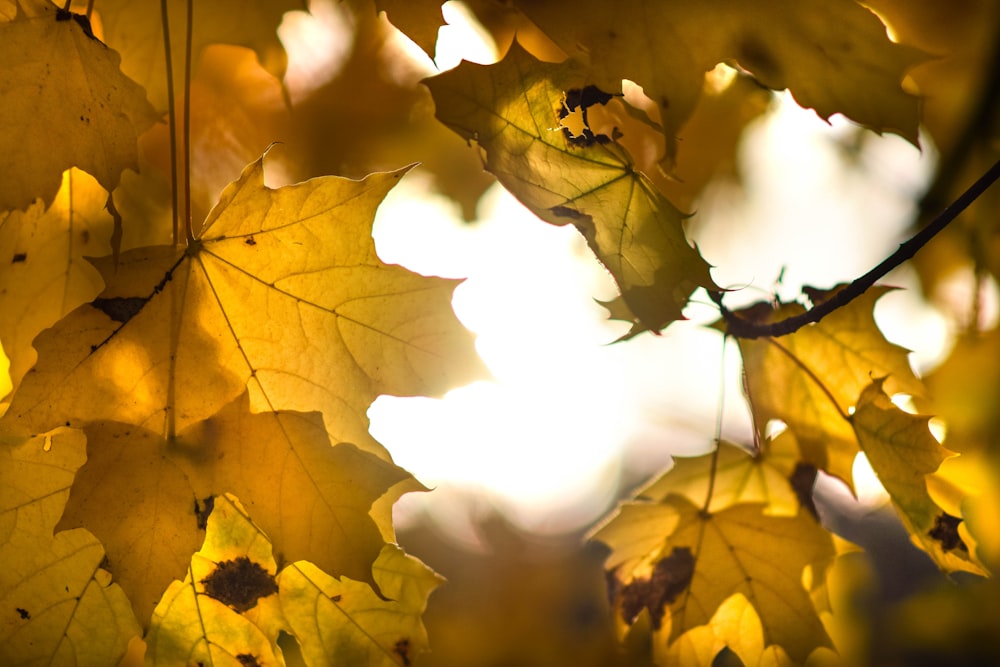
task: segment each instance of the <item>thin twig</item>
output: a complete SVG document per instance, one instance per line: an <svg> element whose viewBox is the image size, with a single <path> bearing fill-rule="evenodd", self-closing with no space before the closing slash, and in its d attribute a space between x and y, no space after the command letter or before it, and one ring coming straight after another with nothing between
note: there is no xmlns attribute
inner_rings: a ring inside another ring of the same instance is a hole
<svg viewBox="0 0 1000 667"><path fill-rule="evenodd" d="M165 54L168 102L168 110L169 144L171 171L171 199L173 242L176 246L179 241L178 171L177 149L176 142L176 109L174 97L173 74L168 9L168 0L161 0L161 20Z"/></svg>
<svg viewBox="0 0 1000 667"><path fill-rule="evenodd" d="M183 137L185 190L184 215L185 237L189 247L193 245L194 239L192 229L191 196L191 137L190 133L191 85L193 26L193 0L188 0L187 5L186 39L184 83L183 114Z"/></svg>
<svg viewBox="0 0 1000 667"><path fill-rule="evenodd" d="M718 306L727 326L727 333L738 338L778 337L793 333L807 324L818 322L825 316L846 305L861 295L889 272L914 256L916 252L948 225L1000 177L1000 161L998 161L952 204L909 240L901 244L896 251L868 272L855 280L830 298L801 314L771 323L758 323L743 319L725 307L722 302L723 292L712 291L708 294Z"/></svg>

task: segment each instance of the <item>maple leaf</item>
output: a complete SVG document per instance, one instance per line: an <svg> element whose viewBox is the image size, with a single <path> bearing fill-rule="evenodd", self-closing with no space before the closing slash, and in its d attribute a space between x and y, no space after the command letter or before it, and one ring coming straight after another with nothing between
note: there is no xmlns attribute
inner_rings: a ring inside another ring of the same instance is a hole
<svg viewBox="0 0 1000 667"><path fill-rule="evenodd" d="M25 209L39 196L49 205L59 189L63 170L76 166L93 175L108 192L117 187L123 168L137 169L136 140L158 118L145 96L143 89L120 72L120 56L96 39L74 16L43 0L24 0L15 19L0 24L0 58L5 64L0 70L0 105L5 110L0 125L0 173L4 173L4 186L0 191L0 210Z"/></svg>
<svg viewBox="0 0 1000 667"><path fill-rule="evenodd" d="M0 309L5 315L0 321L0 343L11 364L10 371L12 386L16 388L24 374L35 362L35 351L31 344L36 335L78 306L96 297L103 285L100 274L84 259L85 255L105 254L109 251L108 242L112 232L112 218L104 211L108 195L90 176L73 168L64 172L61 188L50 208L37 201L24 212L14 211L0 214L0 283L6 287L0 291Z"/></svg>
<svg viewBox="0 0 1000 667"><path fill-rule="evenodd" d="M485 167L517 198L543 220L556 225L572 224L584 235L595 254L614 276L635 324L629 336L647 330L658 331L681 317L681 310L696 287L713 285L707 264L685 238L682 226L683 216L632 163L626 151L607 135L596 135L586 126L576 135L562 122L570 113L608 101L621 84L601 90L594 88L586 70L571 62L556 64L539 62L515 43L500 64L485 66L464 62L453 70L424 81L433 94L439 119L468 140L473 140L486 151Z"/></svg>
<svg viewBox="0 0 1000 667"><path fill-rule="evenodd" d="M565 4L557 0L518 2L518 7L571 56L591 67L594 84L607 91L625 79L636 82L661 110L668 160L674 156L675 136L693 111L701 93L704 74L720 63L732 63L752 73L763 85L776 90L787 88L801 106L814 109L824 120L838 112L871 129L898 133L916 145L919 113L918 99L904 92L900 85L906 71L924 58L919 50L890 42L881 21L870 11L851 0L825 0L805 3L783 0L747 3L736 0L714 0L695 4L632 0L611 4L595 0L574 6L572 20L567 20Z"/></svg>
<svg viewBox="0 0 1000 667"><path fill-rule="evenodd" d="M40 358L12 400L7 416L29 431L40 432L57 425L109 420L135 424L168 435L210 417L250 387L253 410L322 411L334 442L368 443L366 410L377 395L439 394L484 373L468 331L459 324L449 304L457 281L422 276L378 260L370 234L374 209L403 172L375 174L359 182L328 176L274 190L264 187L262 158L248 166L238 180L227 187L191 248L156 246L123 252L116 270L111 257L95 262L108 285L99 298L77 309L34 341Z"/></svg>
<svg viewBox="0 0 1000 667"><path fill-rule="evenodd" d="M204 536L194 509L199 501L185 473L168 455L161 436L133 425L110 422L96 422L83 428L87 438L87 460L77 473L64 513L56 528L62 530L85 527L100 540L107 552L105 567L126 592L138 619L145 625L156 603L171 580L182 577L191 555L201 546Z"/></svg>
<svg viewBox="0 0 1000 667"><path fill-rule="evenodd" d="M793 516L798 513L800 502L790 481L798 461L798 451L793 437L783 435L768 443L767 450L755 455L739 445L724 441L720 444L717 459L713 464L711 453L695 457L675 457L671 468L635 494L638 500L662 501L671 494L681 495L698 506L705 502L711 480L714 476L709 511L714 512L739 504L755 503L764 504L768 513Z"/></svg>
<svg viewBox="0 0 1000 667"><path fill-rule="evenodd" d="M146 665L167 667L179 664L232 665L284 665L276 640L282 625L280 607L277 599L276 568L267 539L231 498L219 497L208 520L204 547L190 558L190 565L185 579L171 584L156 607L146 638L147 646Z"/></svg>
<svg viewBox="0 0 1000 667"><path fill-rule="evenodd" d="M795 435L805 461L839 478L852 487L852 465L858 451L857 440L846 415L872 377L887 376L886 389L892 393L924 394L923 386L910 369L905 349L888 342L878 329L872 313L876 301L892 288L875 287L817 323L781 338L739 339L745 375L745 385L758 437L763 442L768 421L782 420ZM765 304L758 304L741 311L744 317L763 317L773 322L800 313L804 309L796 304L786 304L772 310ZM827 291L806 288L814 303L821 303L839 288Z"/></svg>
<svg viewBox="0 0 1000 667"><path fill-rule="evenodd" d="M379 598L369 586L346 578L334 579L307 562L294 563L284 568L278 577L279 601L288 626L298 640L307 664L323 665L339 662L347 664L393 667L412 664L418 654L427 649L427 636L421 620L428 595L444 580L419 561L393 545L386 545L373 566L374 578L384 597Z"/></svg>
<svg viewBox="0 0 1000 667"><path fill-rule="evenodd" d="M308 11L305 0L216 0L212 2L193 3L191 52L195 60L191 67L195 68L202 51L208 44L229 44L253 49L263 67L279 80L283 77L287 64L287 57L277 35L277 29L285 13L294 10ZM122 54L123 72L144 86L154 107L162 111L167 109L167 87L161 6L157 0L103 0L97 9L101 17L105 41ZM182 72L185 49L187 0L169 0L167 10L170 23L171 47L174 72ZM181 80L179 76L174 83L179 86Z"/></svg>
<svg viewBox="0 0 1000 667"><path fill-rule="evenodd" d="M801 579L806 566L823 566L834 554L832 538L808 513L800 512L794 517L767 516L759 504L739 504L715 513L704 512L681 496L671 495L656 503L642 502L625 503L611 522L592 535L613 549L605 565L614 579L613 590L615 608L626 623L631 623L646 608L656 628L672 643L690 629L709 623L717 609L734 594L742 594L753 607L761 623L764 645L778 645L795 661L802 662L814 648L831 644Z"/></svg>
<svg viewBox="0 0 1000 667"><path fill-rule="evenodd" d="M371 566L384 542L369 511L373 503L395 484L410 478L409 474L392 464L347 442L331 446L320 414L287 412L250 414L246 394L209 419L179 433L175 445L192 480L198 497L234 493L272 541L279 563L307 559L329 573L348 576L363 582L372 582Z"/></svg>
<svg viewBox="0 0 1000 667"><path fill-rule="evenodd" d="M851 420L861 447L897 509L900 516L915 543L927 552L939 567L946 570L964 570L982 574L982 569L971 561L968 547L962 540L957 530L961 519L947 514L933 500L927 490L927 475L935 472L950 452L939 444L928 428L929 417L909 414L894 406L883 389L884 379L877 379L868 385L861 394Z"/></svg>
<svg viewBox="0 0 1000 667"><path fill-rule="evenodd" d="M743 665L753 665L757 667L790 667L794 664L782 647L775 645L765 645L763 630L759 616L744 595L736 593L725 600L714 613L710 622L687 631L663 651L661 647L655 647L657 664L708 667L715 665L720 650L725 647L737 655Z"/></svg>
<svg viewBox="0 0 1000 667"><path fill-rule="evenodd" d="M132 425L113 422L96 422L83 427L88 439L88 460L78 473L59 529L86 527L100 539L107 550L110 570L128 594L138 617L145 622L171 580L180 578L203 539L205 502L230 492L239 496L285 560L309 559L330 573L345 574L363 582L372 582L371 567L383 543L379 528L368 513L374 501L409 474L375 456L346 443L331 447L320 415L293 413L250 414L245 394L210 419L189 427L170 442L158 434Z"/></svg>
<svg viewBox="0 0 1000 667"><path fill-rule="evenodd" d="M83 529L52 534L66 500L74 474L84 459L84 443L76 432L60 432L31 438L0 436L0 563L0 663L7 665L46 664L116 664L131 637L140 632L126 596L102 566L104 551L98 539Z"/></svg>

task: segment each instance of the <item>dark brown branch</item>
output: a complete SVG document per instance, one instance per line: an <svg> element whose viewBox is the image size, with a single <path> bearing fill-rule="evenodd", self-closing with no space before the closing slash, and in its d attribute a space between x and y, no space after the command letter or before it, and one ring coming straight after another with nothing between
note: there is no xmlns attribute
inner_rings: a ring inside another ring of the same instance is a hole
<svg viewBox="0 0 1000 667"><path fill-rule="evenodd" d="M738 338L776 337L791 334L808 324L818 322L825 316L846 305L859 296L892 270L913 257L915 253L947 226L1000 177L1000 161L998 161L954 202L943 211L929 224L900 246L895 252L869 271L836 293L828 300L816 305L804 313L774 323L756 323L739 317L722 304L723 292L713 291L708 294L719 307L723 318L727 324L727 333Z"/></svg>

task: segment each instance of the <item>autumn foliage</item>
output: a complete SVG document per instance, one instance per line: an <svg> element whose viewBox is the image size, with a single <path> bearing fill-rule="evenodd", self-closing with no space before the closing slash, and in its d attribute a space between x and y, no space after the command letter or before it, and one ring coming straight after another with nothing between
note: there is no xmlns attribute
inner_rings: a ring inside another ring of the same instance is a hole
<svg viewBox="0 0 1000 667"><path fill-rule="evenodd" d="M600 587L607 586L599 623L617 642L608 660L620 665L841 664L902 660L924 647L941 656L998 657L996 639L931 642L917 621L896 621L895 647L880 647L851 601L867 584L862 549L841 536L813 498L819 475L855 492L854 465L862 453L887 493L910 542L952 583L907 607L939 596L960 622L998 590L989 578L1000 564L1000 423L996 418L1000 367L997 331L968 321L950 357L923 379L875 323L876 302L893 288L878 285L790 335L766 328L829 301L852 286L805 287L795 303L772 299L733 309L686 227L708 183L731 173L741 132L780 89L824 119L840 113L864 130L936 145L942 164L915 226L923 225L995 161L998 91L991 59L1000 18L990 3L825 2L476 0L466 3L499 48L497 63L465 63L425 79L394 44L400 31L433 58L443 11L435 0L343 0L351 41L340 69L302 95L288 85L279 24L307 4L274 0L102 0L58 6L45 0L0 1L0 343L9 365L0 392L0 665L393 665L436 664L422 615L442 577L397 545L390 508L403 493L426 490L369 433L368 409L378 396L435 396L489 375L450 305L457 280L424 276L380 260L371 234L376 209L399 180L419 169L471 219L480 194L494 179L544 222L575 227L620 289L609 316L628 324L617 345L660 334L681 319L693 298L717 305L716 334L737 341L753 428L740 443L715 434L712 453L684 458L637 490L587 536L605 549ZM972 269L980 287L998 276L996 192L988 191L914 262L930 299L949 271ZM737 322L761 324L764 334L742 334ZM932 414L946 427L944 440L930 428Z"/></svg>

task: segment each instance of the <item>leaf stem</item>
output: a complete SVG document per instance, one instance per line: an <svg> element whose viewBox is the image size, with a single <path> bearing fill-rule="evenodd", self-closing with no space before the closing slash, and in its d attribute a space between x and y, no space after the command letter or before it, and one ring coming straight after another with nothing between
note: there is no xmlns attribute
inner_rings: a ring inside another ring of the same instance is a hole
<svg viewBox="0 0 1000 667"><path fill-rule="evenodd" d="M183 136L185 192L184 213L185 236L188 246L193 245L194 239L192 231L191 192L191 138L190 127L192 50L193 34L193 0L187 0L187 6L185 48L185 59L183 111Z"/></svg>
<svg viewBox="0 0 1000 667"><path fill-rule="evenodd" d="M171 204L172 216L173 244L177 245L179 241L178 171L178 165L176 139L176 108L174 96L173 73L168 8L168 0L161 0L161 21L164 46L166 69L168 109L169 146L171 169Z"/></svg>
<svg viewBox="0 0 1000 667"><path fill-rule="evenodd" d="M723 291L710 291L709 295L719 308L723 318L727 324L727 333L739 338L779 337L793 333L807 324L819 322L825 316L846 305L861 295L889 272L912 257L990 187L1000 176L1000 161L998 161L957 199L925 227L904 243L892 254L872 269L855 280L828 300L816 305L804 313L771 323L758 323L743 319L725 307L722 302Z"/></svg>

